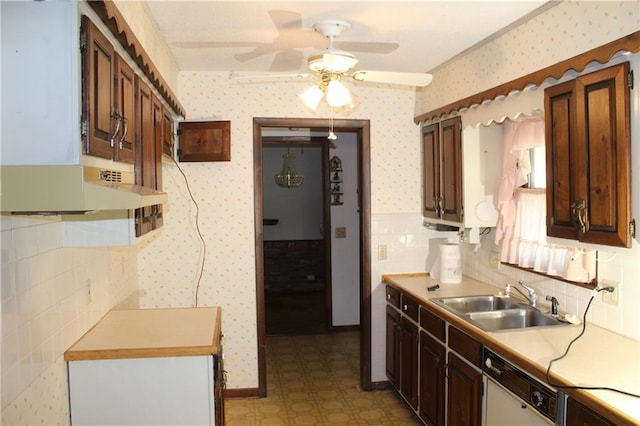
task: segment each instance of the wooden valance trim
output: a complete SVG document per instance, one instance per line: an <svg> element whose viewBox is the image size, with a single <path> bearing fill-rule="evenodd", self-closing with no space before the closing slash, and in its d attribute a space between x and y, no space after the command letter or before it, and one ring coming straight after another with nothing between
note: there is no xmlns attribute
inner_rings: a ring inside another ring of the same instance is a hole
<svg viewBox="0 0 640 426"><path fill-rule="evenodd" d="M114 36L150 81L173 110L177 114L185 117L185 112L184 108L177 99L178 99L172 91L155 66L130 27L112 0L93 0L87 2L93 9Z"/></svg>
<svg viewBox="0 0 640 426"><path fill-rule="evenodd" d="M566 72L572 69L578 72L583 71L588 64L595 61L602 64L610 61L615 54L621 51L628 51L636 54L640 49L640 30L628 35L568 59L492 88L415 117L413 121L417 124L423 121L432 120L458 111L465 108L469 108L474 105L479 105L486 101L491 101L500 96L507 96L513 91L521 91L529 85L539 86L548 78L560 79Z"/></svg>

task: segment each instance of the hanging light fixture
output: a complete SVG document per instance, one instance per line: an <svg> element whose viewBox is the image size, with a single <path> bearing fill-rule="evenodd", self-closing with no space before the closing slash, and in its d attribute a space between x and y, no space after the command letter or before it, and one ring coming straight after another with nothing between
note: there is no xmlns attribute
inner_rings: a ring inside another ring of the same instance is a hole
<svg viewBox="0 0 640 426"><path fill-rule="evenodd" d="M345 111L349 111L353 109L357 106L359 99L354 95L349 90L341 81L341 76L338 74L323 74L321 82L313 85L298 95L306 107L315 112L319 106L323 98L329 106L336 108L340 108Z"/></svg>
<svg viewBox="0 0 640 426"><path fill-rule="evenodd" d="M287 153L282 155L283 159L283 164L281 172L275 175L274 178L275 181L278 186L288 188L297 187L301 186L304 180L304 174L298 173L295 164L295 156L289 152L289 147L287 147Z"/></svg>

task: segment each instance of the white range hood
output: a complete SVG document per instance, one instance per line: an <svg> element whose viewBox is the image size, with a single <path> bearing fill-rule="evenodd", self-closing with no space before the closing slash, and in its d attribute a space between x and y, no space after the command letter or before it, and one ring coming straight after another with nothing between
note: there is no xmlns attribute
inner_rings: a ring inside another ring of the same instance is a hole
<svg viewBox="0 0 640 426"><path fill-rule="evenodd" d="M22 213L50 213L63 214L110 210L130 210L152 205L165 203L168 197L166 193L134 184L134 174L130 172L116 171L80 165L2 165L0 169L0 181L1 191L0 208L1 212Z"/></svg>

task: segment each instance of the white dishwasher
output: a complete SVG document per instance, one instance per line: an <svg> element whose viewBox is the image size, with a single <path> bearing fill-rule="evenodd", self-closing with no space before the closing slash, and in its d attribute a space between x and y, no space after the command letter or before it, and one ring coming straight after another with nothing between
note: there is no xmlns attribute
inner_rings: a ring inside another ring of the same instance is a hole
<svg viewBox="0 0 640 426"><path fill-rule="evenodd" d="M484 353L484 372L488 379L484 401L484 426L525 426L562 424L563 411L560 406L564 399L554 390L543 384L491 351L485 348Z"/></svg>

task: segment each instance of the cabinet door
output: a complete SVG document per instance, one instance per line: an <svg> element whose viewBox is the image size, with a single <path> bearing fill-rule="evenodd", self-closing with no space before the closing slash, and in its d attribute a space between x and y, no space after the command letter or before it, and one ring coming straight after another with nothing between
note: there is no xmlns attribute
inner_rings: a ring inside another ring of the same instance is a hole
<svg viewBox="0 0 640 426"><path fill-rule="evenodd" d="M386 356L385 367L387 377L393 386L397 389L399 388L400 370L400 315L398 311L387 304L386 311Z"/></svg>
<svg viewBox="0 0 640 426"><path fill-rule="evenodd" d="M440 128L438 123L424 127L422 131L423 147L423 213L425 217L440 218Z"/></svg>
<svg viewBox="0 0 640 426"><path fill-rule="evenodd" d="M545 90L545 130L547 181L546 189L547 195L547 235L556 237L578 239L578 228L574 220L571 206L572 200L578 199L576 184L584 167L579 164L581 156L576 154L575 124L576 120L575 98L574 93L575 79L552 87Z"/></svg>
<svg viewBox="0 0 640 426"><path fill-rule="evenodd" d="M81 42L82 70L82 127L81 131L83 143L83 153L91 155L111 159L113 158L113 149L112 140L116 122L113 117L114 71L115 53L112 45L87 17L83 15L81 23L82 38L87 42Z"/></svg>
<svg viewBox="0 0 640 426"><path fill-rule="evenodd" d="M550 236L575 239L589 243L630 247L631 243L630 130L630 113L628 79L629 63L624 63L582 76L574 80L545 89L547 172L547 232Z"/></svg>
<svg viewBox="0 0 640 426"><path fill-rule="evenodd" d="M136 97L135 86L135 74L133 70L120 56L116 54L115 61L115 81L114 108L117 119L120 124L116 126L117 132L114 138L115 160L128 163L134 163L135 159L135 141L136 125L135 102Z"/></svg>
<svg viewBox="0 0 640 426"><path fill-rule="evenodd" d="M157 189L157 177L154 130L153 113L153 96L151 90L140 78L136 78L136 110L138 123L136 137L138 149L136 173L136 182L140 185L148 187L153 189ZM136 210L136 236L140 236L147 233L155 228L154 221L158 206L148 206Z"/></svg>
<svg viewBox="0 0 640 426"><path fill-rule="evenodd" d="M170 158L174 157L173 121L173 119L168 109L164 107L163 112L163 120L162 153Z"/></svg>
<svg viewBox="0 0 640 426"><path fill-rule="evenodd" d="M579 195L587 200L586 227L585 232L580 234L580 240L589 243L631 247L631 235L629 228L631 213L630 160L630 112L628 78L629 62L579 77L576 81L576 117L585 117L576 127L576 137L578 141L583 141L586 154L582 163L586 165L585 176L580 180Z"/></svg>
<svg viewBox="0 0 640 426"><path fill-rule="evenodd" d="M156 96L152 96L152 108L153 136L154 140L153 145L155 177L153 189L162 190L162 156L164 133L164 113L162 104ZM162 205L155 205L153 229L156 229L162 226L163 220Z"/></svg>
<svg viewBox="0 0 640 426"><path fill-rule="evenodd" d="M414 410L418 407L418 326L405 317L401 317L401 347L400 376L400 392Z"/></svg>
<svg viewBox="0 0 640 426"><path fill-rule="evenodd" d="M569 425L602 426L611 426L614 424L606 420L593 411L572 398L568 398L567 401L566 424Z"/></svg>
<svg viewBox="0 0 640 426"><path fill-rule="evenodd" d="M427 424L431 426L435 426L444 425L445 401L445 377L444 373L445 363L445 347L423 331L420 334L420 368L419 409L418 413L421 419Z"/></svg>
<svg viewBox="0 0 640 426"><path fill-rule="evenodd" d="M481 403L482 381L482 374L464 362L461 358L460 358L450 351L449 356L448 370L447 415L447 424L451 426L480 426L481 422Z"/></svg>
<svg viewBox="0 0 640 426"><path fill-rule="evenodd" d="M461 117L455 117L441 122L441 147L442 159L441 186L442 208L442 219L458 222L462 222L463 216L462 193L463 186L462 177L461 125Z"/></svg>

